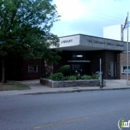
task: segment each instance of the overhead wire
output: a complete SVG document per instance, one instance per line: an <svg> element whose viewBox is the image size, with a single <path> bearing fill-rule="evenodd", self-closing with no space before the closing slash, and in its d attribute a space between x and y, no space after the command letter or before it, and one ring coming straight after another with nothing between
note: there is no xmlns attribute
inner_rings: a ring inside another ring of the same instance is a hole
<svg viewBox="0 0 130 130"><path fill-rule="evenodd" d="M122 22L126 21L125 20L125 19L117 17L104 14L95 13L88 11L87 12L82 10L83 11L80 11L84 13L77 12L83 15L84 14L85 15L89 15L87 16L91 15L91 17L95 18L93 17L101 18L105 20L105 19L108 20L115 21L120 23L123 24Z"/></svg>

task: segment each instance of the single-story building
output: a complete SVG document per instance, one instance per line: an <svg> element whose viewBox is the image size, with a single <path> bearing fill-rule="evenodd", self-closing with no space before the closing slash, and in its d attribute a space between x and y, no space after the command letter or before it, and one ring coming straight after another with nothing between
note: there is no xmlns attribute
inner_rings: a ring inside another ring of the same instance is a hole
<svg viewBox="0 0 130 130"><path fill-rule="evenodd" d="M60 38L59 47L51 46L50 49L54 49L63 50L58 54L61 56L61 60L60 60L58 65L55 65L50 67L54 74L61 66L66 65L70 65L71 69L72 70L77 72L81 74L82 75L87 74L85 75L90 75L94 73L98 73L100 69L100 58L102 62L101 67L103 75L103 78L108 79L122 79L126 78L127 72L126 61L126 57L127 43L122 41L115 40L103 38L92 36L81 34L75 34L77 35L72 35L61 37ZM45 74L44 70L45 66L41 60L34 60L26 61L20 58L16 57L17 58L9 59L7 62L6 71L7 79L19 80L32 79L37 79L41 77L41 76ZM129 42L129 48L128 48L130 51L130 44ZM130 55L129 57L129 62L130 60ZM1 68L1 62L0 64L0 68ZM0 74L2 72L0 69ZM1 79L1 75L0 75L0 79Z"/></svg>
<svg viewBox="0 0 130 130"><path fill-rule="evenodd" d="M103 78L108 79L119 79L126 78L127 69L126 64L126 57L127 43L122 41L115 40L103 38L92 36L81 34L75 34L77 35L72 35L68 36L60 37L60 40L59 47L55 47L53 46L50 48L55 49L61 50L63 51L59 54L62 58L62 60L60 61L58 66L54 66L54 71L58 69L60 66L68 64L71 66L71 69L81 74L81 75L85 74L90 75L94 73L98 73L100 69L100 58L102 62L101 67L101 69L103 73ZM130 57L129 55L129 59L130 61ZM129 48L130 50L130 45Z"/></svg>

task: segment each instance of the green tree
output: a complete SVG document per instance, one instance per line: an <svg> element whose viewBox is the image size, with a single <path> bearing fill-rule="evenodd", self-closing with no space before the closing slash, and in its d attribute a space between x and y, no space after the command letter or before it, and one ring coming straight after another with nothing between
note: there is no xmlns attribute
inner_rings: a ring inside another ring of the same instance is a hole
<svg viewBox="0 0 130 130"><path fill-rule="evenodd" d="M52 0L0 0L0 56L2 60L2 82L4 83L6 82L5 69L5 59L10 55L18 55L22 56L27 59L28 58L35 58L44 59L44 55L45 57L49 51L49 55L53 54L49 48L50 45L57 45L58 41L58 37L50 32L51 27L52 27L54 22L56 22L59 18L59 16L56 10L56 5L52 4ZM48 60L50 57L53 58L53 56L48 56Z"/></svg>

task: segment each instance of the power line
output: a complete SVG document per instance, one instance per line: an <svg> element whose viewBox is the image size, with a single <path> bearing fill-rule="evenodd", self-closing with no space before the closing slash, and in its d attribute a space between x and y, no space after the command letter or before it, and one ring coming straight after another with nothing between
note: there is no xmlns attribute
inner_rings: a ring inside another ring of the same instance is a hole
<svg viewBox="0 0 130 130"><path fill-rule="evenodd" d="M81 14L91 15L91 17L103 18L105 20L106 19L106 20L111 20L112 21L120 22L122 24L122 22L124 22L126 20L118 17L120 17L110 16L110 15L106 15L106 14L99 14L99 13L94 13L89 11L89 12L88 11L86 12L86 11L80 11L84 13L80 13ZM79 12L78 13L79 13Z"/></svg>

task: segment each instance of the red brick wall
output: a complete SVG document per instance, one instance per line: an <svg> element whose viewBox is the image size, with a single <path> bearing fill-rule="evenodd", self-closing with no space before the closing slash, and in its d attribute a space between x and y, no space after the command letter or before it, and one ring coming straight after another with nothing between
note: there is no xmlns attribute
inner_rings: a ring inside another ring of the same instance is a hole
<svg viewBox="0 0 130 130"><path fill-rule="evenodd" d="M110 70L110 64L112 61L114 65L114 69L115 70L115 65L115 64L117 61L117 52L110 51L106 51L105 56L105 62L104 62L105 64L104 68L105 67L104 71L105 69L104 76L106 79L113 79L117 77L115 77L115 73L116 72L114 71L114 75L112 78L111 75L108 75L108 71Z"/></svg>
<svg viewBox="0 0 130 130"><path fill-rule="evenodd" d="M122 66L127 66L127 53L120 53L120 69L119 67L120 71L120 78L122 79L126 79L127 77L127 73L122 73L121 70ZM130 67L130 52L129 54L129 59L128 57L129 65ZM129 77L130 79L130 74Z"/></svg>
<svg viewBox="0 0 130 130"><path fill-rule="evenodd" d="M42 61L40 60L32 60L26 61L25 59L22 71L22 79L24 80L35 79L39 79L43 74L44 65ZM28 70L28 65L37 65L38 67L38 72L34 73L34 72L29 73Z"/></svg>

